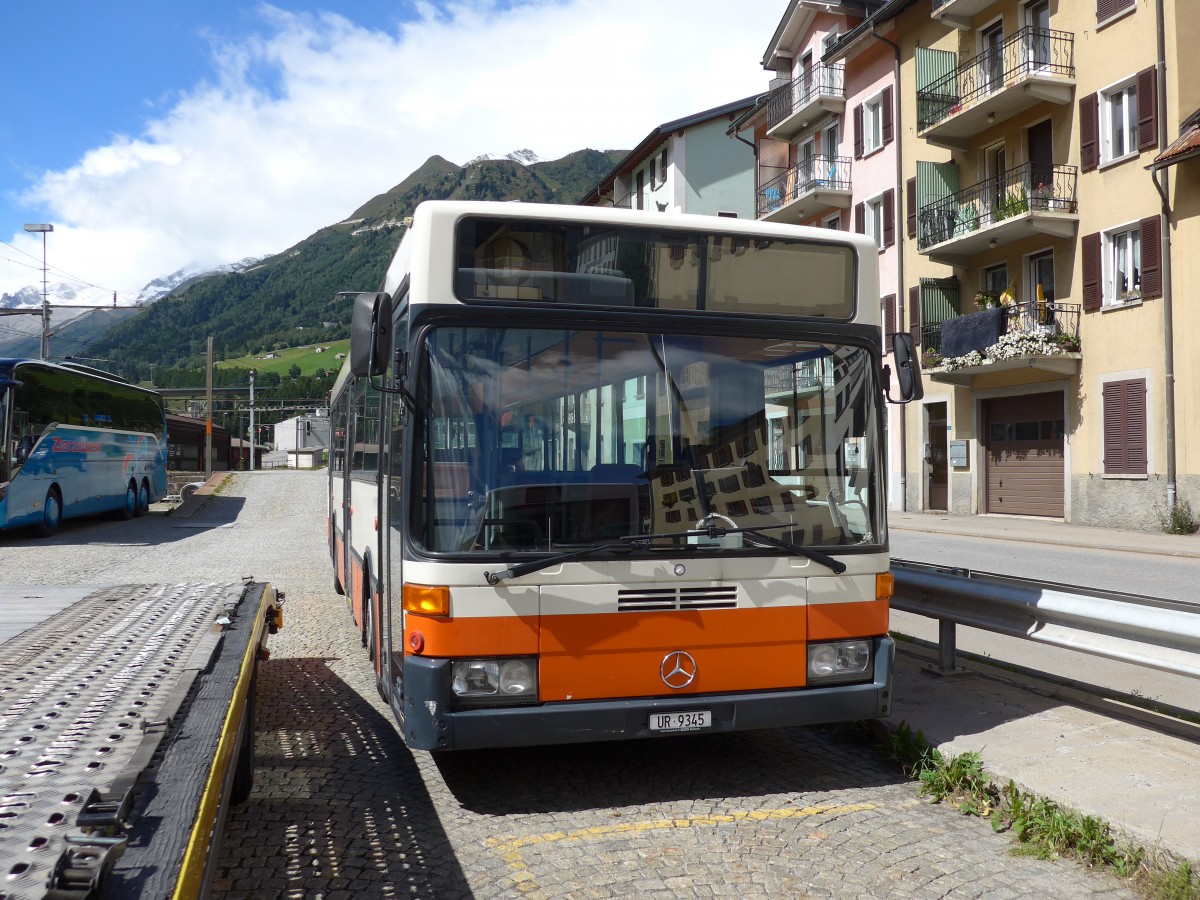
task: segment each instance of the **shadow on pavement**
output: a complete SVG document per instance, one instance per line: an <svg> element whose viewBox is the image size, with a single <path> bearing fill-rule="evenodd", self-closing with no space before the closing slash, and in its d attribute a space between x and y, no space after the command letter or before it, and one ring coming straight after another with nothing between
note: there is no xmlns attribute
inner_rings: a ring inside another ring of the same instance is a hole
<svg viewBox="0 0 1200 900"><path fill-rule="evenodd" d="M248 803L232 811L225 827L213 897L419 896L424 897L465 897L471 895L414 759L387 718L329 669L330 660L315 658L283 658L262 663L259 674L255 787Z"/></svg>
<svg viewBox="0 0 1200 900"><path fill-rule="evenodd" d="M826 726L815 728L796 727L740 733L542 747L514 750L462 751L435 755L437 764L448 787L462 806L480 814L497 815L602 809L676 801L829 792L905 782L897 768L885 762L861 731L853 727Z"/></svg>
<svg viewBox="0 0 1200 900"><path fill-rule="evenodd" d="M27 529L19 528L4 532L3 543L8 546L47 547L81 545L123 545L138 544L148 546L163 545L187 539L197 533L221 527L230 527L236 523L245 505L245 498L233 496L209 496L191 517L180 517L167 512L154 510L129 520L121 520L111 515L89 516L64 520L55 535L49 538L34 537Z"/></svg>

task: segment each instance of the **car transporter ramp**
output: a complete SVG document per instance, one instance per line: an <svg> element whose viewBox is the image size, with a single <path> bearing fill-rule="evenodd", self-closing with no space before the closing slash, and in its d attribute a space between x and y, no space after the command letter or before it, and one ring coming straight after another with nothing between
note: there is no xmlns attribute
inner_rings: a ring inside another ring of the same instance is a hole
<svg viewBox="0 0 1200 900"><path fill-rule="evenodd" d="M266 656L266 638L282 624L281 595L268 585L248 580L240 583L145 585L93 588L0 587L0 900L203 896L208 885L227 806L246 800L252 785L257 660Z"/></svg>

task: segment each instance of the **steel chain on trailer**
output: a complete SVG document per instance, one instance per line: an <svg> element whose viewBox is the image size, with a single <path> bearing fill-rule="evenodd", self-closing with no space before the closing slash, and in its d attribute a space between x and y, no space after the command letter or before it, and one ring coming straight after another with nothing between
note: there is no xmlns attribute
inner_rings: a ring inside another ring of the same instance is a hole
<svg viewBox="0 0 1200 900"><path fill-rule="evenodd" d="M197 674L203 671L219 646L222 631L245 588L235 584L144 585L103 588L0 645L0 899L88 896L125 846L125 823L135 797L139 773L149 766Z"/></svg>

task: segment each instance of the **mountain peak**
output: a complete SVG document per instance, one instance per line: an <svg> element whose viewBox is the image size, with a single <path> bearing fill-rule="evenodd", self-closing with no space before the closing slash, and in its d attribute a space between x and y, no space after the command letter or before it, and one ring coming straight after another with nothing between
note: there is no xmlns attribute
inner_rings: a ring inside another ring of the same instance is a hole
<svg viewBox="0 0 1200 900"><path fill-rule="evenodd" d="M485 153L472 159L465 164L464 168L487 161L510 160L525 166L533 165L542 161L534 151L527 148L513 151L503 155L489 154Z"/></svg>

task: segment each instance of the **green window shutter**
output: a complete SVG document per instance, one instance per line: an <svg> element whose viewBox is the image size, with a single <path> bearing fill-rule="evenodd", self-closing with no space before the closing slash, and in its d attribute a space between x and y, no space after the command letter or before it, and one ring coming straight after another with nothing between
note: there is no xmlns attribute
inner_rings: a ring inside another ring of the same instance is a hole
<svg viewBox="0 0 1200 900"><path fill-rule="evenodd" d="M916 66L917 128L919 132L947 117L952 107L960 101L960 93L955 75L958 65L957 53L918 47L914 50L914 59Z"/></svg>
<svg viewBox="0 0 1200 900"><path fill-rule="evenodd" d="M936 214L940 208L949 205L949 199L959 192L959 166L953 162L943 163L935 163L917 160L916 190L917 224L918 232L918 247L926 247L939 242L942 239L930 232L938 226L938 218Z"/></svg>

